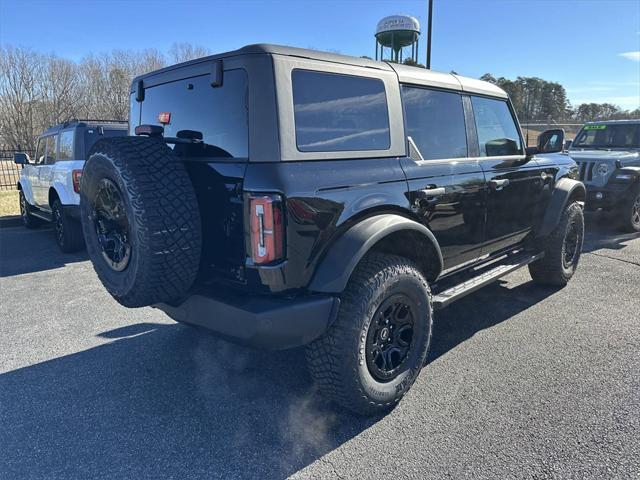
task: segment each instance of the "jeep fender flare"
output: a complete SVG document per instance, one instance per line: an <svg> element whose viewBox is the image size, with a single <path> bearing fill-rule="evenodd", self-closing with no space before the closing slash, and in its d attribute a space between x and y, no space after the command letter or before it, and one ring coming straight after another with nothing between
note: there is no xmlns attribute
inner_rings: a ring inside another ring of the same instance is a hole
<svg viewBox="0 0 640 480"><path fill-rule="evenodd" d="M559 223L563 212L568 204L570 198L576 197L579 201L584 202L586 198L586 189L583 183L579 181L567 178L562 178L556 182L550 200L548 204L541 224L536 235L538 237L545 237L551 234Z"/></svg>
<svg viewBox="0 0 640 480"><path fill-rule="evenodd" d="M406 230L417 232L425 237L428 242L432 243L437 256L438 272L443 270L443 259L441 250L435 237L431 231L420 223L396 214L383 214L366 218L346 231L330 246L327 255L319 263L308 289L316 292L339 293L344 290L351 275L360 261L367 252L382 239L395 232Z"/></svg>
<svg viewBox="0 0 640 480"><path fill-rule="evenodd" d="M620 174L628 174L632 176L632 178L628 185L628 188L631 188L639 184L640 184L640 166L625 166L615 171L613 175Z"/></svg>

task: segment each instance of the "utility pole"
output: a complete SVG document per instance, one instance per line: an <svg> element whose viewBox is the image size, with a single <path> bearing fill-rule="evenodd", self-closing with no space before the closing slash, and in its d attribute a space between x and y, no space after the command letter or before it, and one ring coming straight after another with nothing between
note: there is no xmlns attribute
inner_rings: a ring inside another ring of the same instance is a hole
<svg viewBox="0 0 640 480"><path fill-rule="evenodd" d="M432 20L433 0L428 0L428 19L427 42L427 51L426 68L431 70L431 54L432 24Z"/></svg>

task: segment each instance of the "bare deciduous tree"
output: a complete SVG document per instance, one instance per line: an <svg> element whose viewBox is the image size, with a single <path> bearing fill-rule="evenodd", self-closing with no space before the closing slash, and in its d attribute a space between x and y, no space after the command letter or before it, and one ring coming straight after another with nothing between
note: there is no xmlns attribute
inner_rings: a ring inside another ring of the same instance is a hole
<svg viewBox="0 0 640 480"><path fill-rule="evenodd" d="M0 146L14 149L21 148L31 150L35 149L35 139L48 126L76 118L95 118L119 120L127 120L129 108L129 90L132 79L136 76L164 67L167 63L165 55L155 49L146 49L142 51L132 51L116 50L109 53L85 56L79 63L60 58L52 54L48 55L37 53L25 48L2 46L0 50ZM185 44L181 45L172 55L196 55L205 49Z"/></svg>
<svg viewBox="0 0 640 480"><path fill-rule="evenodd" d="M179 63L198 58L204 57L211 54L210 50L204 47L192 45L188 43L174 43L169 50L169 58L172 63Z"/></svg>

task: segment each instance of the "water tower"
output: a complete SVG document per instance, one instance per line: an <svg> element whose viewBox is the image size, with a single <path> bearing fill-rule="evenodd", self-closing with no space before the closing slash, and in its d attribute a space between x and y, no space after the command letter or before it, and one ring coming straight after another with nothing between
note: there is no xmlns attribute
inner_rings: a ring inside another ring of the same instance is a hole
<svg viewBox="0 0 640 480"><path fill-rule="evenodd" d="M393 15L384 18L378 22L375 35L376 41L376 59L384 60L384 48L389 47L391 54L391 61L401 63L403 60L403 48L411 45L411 59L417 63L418 57L418 47L420 31L420 26L418 21L415 17L404 15Z"/></svg>

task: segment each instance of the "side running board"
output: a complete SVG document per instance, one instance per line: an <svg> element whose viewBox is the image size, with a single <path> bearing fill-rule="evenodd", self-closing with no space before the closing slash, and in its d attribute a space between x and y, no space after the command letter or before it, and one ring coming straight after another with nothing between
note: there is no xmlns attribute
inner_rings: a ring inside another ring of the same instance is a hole
<svg viewBox="0 0 640 480"><path fill-rule="evenodd" d="M433 297L433 305L434 309L440 309L465 296L497 280L506 275L543 257L544 253L533 254L523 252L509 255L492 268L483 271L476 276L451 287L437 294Z"/></svg>
<svg viewBox="0 0 640 480"><path fill-rule="evenodd" d="M53 218L52 214L43 211L34 207L33 206L30 210L31 215L47 222L52 222Z"/></svg>

